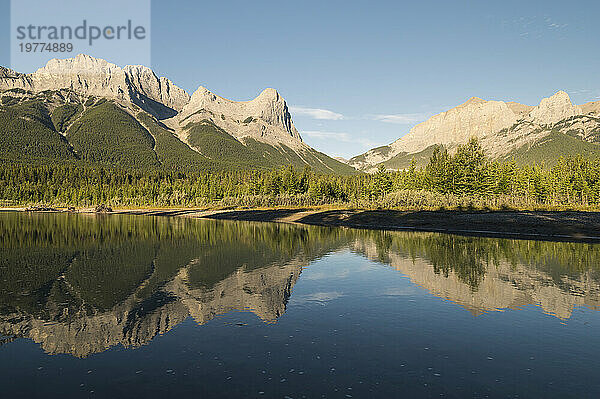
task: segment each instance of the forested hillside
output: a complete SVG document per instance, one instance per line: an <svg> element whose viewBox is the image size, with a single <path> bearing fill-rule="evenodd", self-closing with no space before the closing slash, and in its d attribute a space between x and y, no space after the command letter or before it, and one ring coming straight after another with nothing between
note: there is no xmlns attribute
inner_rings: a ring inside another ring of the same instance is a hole
<svg viewBox="0 0 600 399"><path fill-rule="evenodd" d="M326 204L337 204L360 207L417 208L487 207L497 209L508 207L518 208L555 207L561 209L571 207L596 208L600 207L600 159L592 160L577 156L559 159L551 169L541 164L520 166L513 160L504 162L488 160L476 139L459 147L454 155L438 148L433 152L430 162L423 168L417 168L414 164L404 171L388 172L382 167L376 174L348 176L317 174L308 167L298 170L290 166L267 171L192 171L128 170L103 167L87 167L74 162L57 165L32 165L21 163L3 163L0 167L0 197L6 206L42 203L57 205L91 206L103 203L113 206L197 207L208 206L302 206Z"/></svg>
<svg viewBox="0 0 600 399"><path fill-rule="evenodd" d="M205 171L248 169L267 170L285 165L291 165L300 170L307 165L319 173L353 174L358 173L355 169L309 147L294 150L284 144L271 145L249 137L239 140L209 120L187 124L184 129L185 141L172 130L151 115L134 105L127 107L112 100L92 97L83 97L69 91L46 91L41 94L14 93L15 98L6 94L1 98L4 105L0 107L0 162L25 161L35 164L56 165L66 161L75 161L81 166L150 170L199 172Z"/></svg>

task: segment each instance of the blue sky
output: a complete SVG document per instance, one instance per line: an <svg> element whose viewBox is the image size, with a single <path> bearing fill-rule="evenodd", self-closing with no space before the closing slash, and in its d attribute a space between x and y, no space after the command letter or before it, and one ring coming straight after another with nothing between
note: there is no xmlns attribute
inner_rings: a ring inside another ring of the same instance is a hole
<svg viewBox="0 0 600 399"><path fill-rule="evenodd" d="M190 92L202 84L219 95L236 100L252 99L266 87L274 87L286 98L297 126L307 143L331 155L350 157L373 147L389 143L408 132L411 126L433 114L451 108L474 96L486 99L513 100L532 105L559 90L567 91L575 103L600 100L600 52L598 48L600 3L595 1L427 1L411 2L389 1L346 1L256 2L223 0L218 2L172 0L152 2L152 66L157 74L166 76ZM0 64L9 65L8 25L3 23L0 27ZM8 0L0 0L0 15L8 15Z"/></svg>

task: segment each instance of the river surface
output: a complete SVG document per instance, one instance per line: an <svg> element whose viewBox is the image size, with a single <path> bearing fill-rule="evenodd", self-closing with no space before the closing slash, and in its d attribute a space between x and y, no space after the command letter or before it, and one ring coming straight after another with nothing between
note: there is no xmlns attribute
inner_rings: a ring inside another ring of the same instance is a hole
<svg viewBox="0 0 600 399"><path fill-rule="evenodd" d="M260 223L135 216L0 213L0 387L3 398L167 398L171 397L238 398L599 398L600 392L600 245L470 237L429 233L375 231Z"/></svg>

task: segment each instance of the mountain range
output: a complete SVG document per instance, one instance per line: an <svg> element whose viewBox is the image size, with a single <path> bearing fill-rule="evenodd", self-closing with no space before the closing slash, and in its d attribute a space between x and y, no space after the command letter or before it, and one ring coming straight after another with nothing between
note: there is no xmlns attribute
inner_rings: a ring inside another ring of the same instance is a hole
<svg viewBox="0 0 600 399"><path fill-rule="evenodd" d="M143 66L127 66L122 68L103 60L84 55L69 59L53 59L34 73L24 74L0 67L0 158L24 161L76 161L122 167L179 169L266 169L289 164L299 168L307 165L317 172L347 174L356 173L355 169L313 149L304 142L293 123L286 102L276 90L268 88L252 101L237 102L221 98L202 86L191 95L164 77L157 77L151 69Z"/></svg>
<svg viewBox="0 0 600 399"><path fill-rule="evenodd" d="M543 163L550 166L561 156L580 154L590 157L600 157L600 101L574 106L567 93L560 91L534 107L513 102L488 101L475 97L456 107L436 115L412 128L408 133L389 145L372 149L349 160L331 158L306 144L294 125L287 103L275 89L265 89L254 100L238 102L219 97L204 87L199 87L191 96L168 79L158 76L149 68L142 66L126 66L122 68L107 61L81 54L71 59L53 59L34 73L23 74L0 66L0 159L29 162L79 162L129 168L172 170L206 170L267 169L287 165L299 168L309 166L318 173L350 174L375 171L381 165L390 170L405 169L411 165L424 166L435 149L441 146L450 151L474 137L478 138L487 156L496 160L514 160L520 164Z"/></svg>
<svg viewBox="0 0 600 399"><path fill-rule="evenodd" d="M533 162L551 164L561 156L580 154L595 157L600 157L600 101L579 105L573 105L567 93L560 91L550 97L543 99L538 106L529 106L514 102L488 101L475 97L456 107L436 115L412 128L407 134L389 145L372 149L349 160L349 164L358 169L368 171L376 170L379 165L383 165L388 169L402 169L408 167L414 159L416 166L424 166L436 147L442 146L451 151L461 144L465 144L472 137L477 137L487 156L497 160L506 160L513 159L520 164L529 164Z"/></svg>

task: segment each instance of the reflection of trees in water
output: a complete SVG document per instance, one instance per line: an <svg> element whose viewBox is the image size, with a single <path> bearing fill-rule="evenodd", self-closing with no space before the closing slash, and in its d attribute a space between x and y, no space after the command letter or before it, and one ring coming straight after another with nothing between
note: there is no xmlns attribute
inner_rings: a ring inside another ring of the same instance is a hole
<svg viewBox="0 0 600 399"><path fill-rule="evenodd" d="M51 297L51 302L102 310L109 309L134 293L142 300L174 277L180 268L189 265L188 277L190 285L209 289L238 269L253 270L288 261L296 256L309 261L356 241L375 244L378 262L389 263L390 254L427 259L436 273L446 276L452 271L475 291L488 270L503 261L513 265L528 265L550 275L558 286L565 274L575 275L588 270L597 273L600 256L600 246L589 244L481 238L430 233L374 231L258 223L238 223L124 215L116 217L54 214L31 214L13 213L0 216L0 244L2 255L0 262L0 311L17 308L44 318L58 317L58 310L45 305Z"/></svg>
<svg viewBox="0 0 600 399"><path fill-rule="evenodd" d="M210 312L219 311L219 306L236 306L236 284L249 284L242 287L250 302L255 301L263 318L270 319L281 314L301 266L339 247L344 235L339 229L302 228L286 225L129 216L108 216L92 217L80 215L15 213L0 215L0 317L17 328L6 332L24 334L34 326L26 320L49 321L87 330L81 339L95 327L101 335L114 326L123 336L123 340L140 341L136 331L142 331L141 323L151 323L159 317L165 325L180 319L188 310L180 302L183 296L188 304L200 301L216 301ZM228 279L232 275L240 272L247 277ZM177 312L177 316L164 318L164 313ZM201 319L209 319L213 316L196 315ZM218 296L229 295L225 300Z"/></svg>
<svg viewBox="0 0 600 399"><path fill-rule="evenodd" d="M506 262L514 266L521 265L534 268L551 276L557 285L562 284L564 275L575 276L588 271L596 274L600 272L600 245L596 244L485 238L481 237L470 237L432 233L361 230L356 232L358 240L367 240L376 246L377 260L382 263L390 263L389 254L397 254L412 258L421 258L427 260L437 273L447 277L450 272L455 273L460 280L475 290L481 282L489 267L496 267L502 262Z"/></svg>
<svg viewBox="0 0 600 399"><path fill-rule="evenodd" d="M149 294L174 276L180 268L196 260L189 270L190 283L209 288L241 267L245 270L252 270L286 261L297 256L311 259L322 254L332 240L337 248L338 231L334 229L314 229L309 235L308 228L299 228L287 225L188 220L183 218L158 218L134 216L100 217L54 214L4 214L0 219L0 243L2 254L0 270L0 307L12 306L42 316L44 304L50 296L60 298L60 303L84 303L89 307L106 311L135 292L142 297Z"/></svg>
<svg viewBox="0 0 600 399"><path fill-rule="evenodd" d="M180 218L128 216L97 216L11 213L0 215L0 316L10 323L21 323L27 318L68 324L117 311L125 318L119 330L134 342L141 340L133 333L163 309L168 313L185 309L174 290L173 281L183 281L187 289L195 292L185 297L194 301L215 300L215 289L224 290L223 283L236 273L257 273L261 291L265 301L277 316L281 313L296 277L275 276L280 266L293 263L305 265L330 252L350 246L358 252L384 264L391 264L394 256L410 259L424 259L437 275L447 277L452 273L475 293L488 271L504 262L515 267L533 268L551 277L554 285L569 293L563 276L577 276L585 272L598 281L600 245L465 237L431 233L376 231L246 222L211 221ZM256 294L250 286L239 287L249 296ZM26 334L26 326L19 325L19 334ZM239 288L231 285L227 295L234 295L231 290ZM156 334L156 328L148 328L149 334Z"/></svg>

